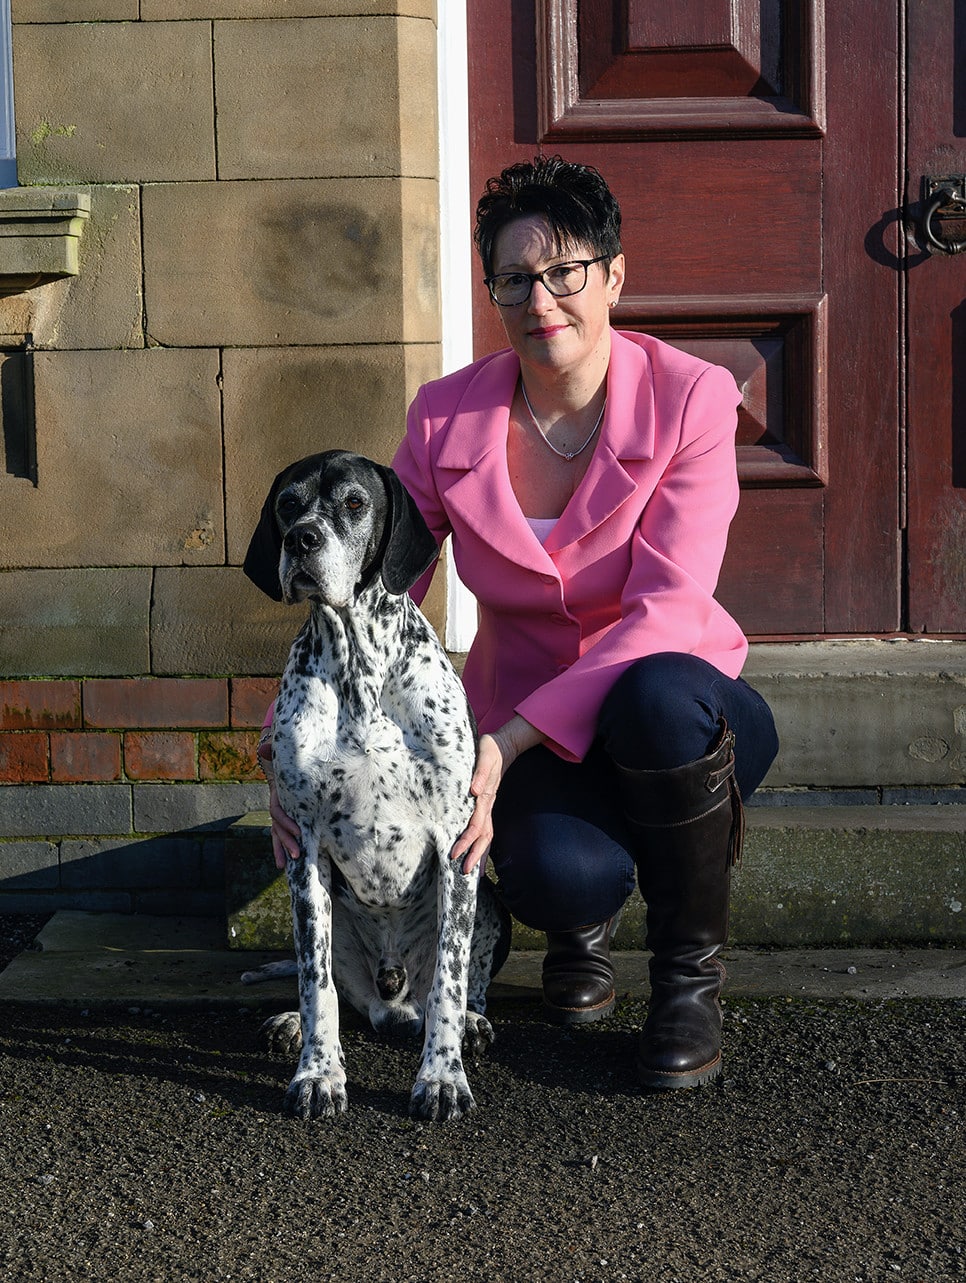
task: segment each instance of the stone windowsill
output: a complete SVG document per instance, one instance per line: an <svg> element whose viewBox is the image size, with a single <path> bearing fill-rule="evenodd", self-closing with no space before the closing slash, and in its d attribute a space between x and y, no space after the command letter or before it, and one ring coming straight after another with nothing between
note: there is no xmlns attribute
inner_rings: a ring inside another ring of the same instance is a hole
<svg viewBox="0 0 966 1283"><path fill-rule="evenodd" d="M90 193L52 188L23 187L0 190L0 296L18 293L50 280L79 274L78 245L91 208Z"/></svg>

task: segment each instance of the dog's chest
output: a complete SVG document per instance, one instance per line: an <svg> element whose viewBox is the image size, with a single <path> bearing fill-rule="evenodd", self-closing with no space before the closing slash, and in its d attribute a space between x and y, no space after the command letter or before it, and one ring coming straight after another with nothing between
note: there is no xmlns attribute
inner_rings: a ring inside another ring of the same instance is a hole
<svg viewBox="0 0 966 1283"><path fill-rule="evenodd" d="M273 751L281 803L340 867L359 898L368 904L394 904L406 899L417 872L445 834L450 844L462 830L470 813L469 784L474 758L474 744L457 678L438 662L398 663L379 675L331 673L325 664L305 664L304 656L285 671L275 714Z"/></svg>

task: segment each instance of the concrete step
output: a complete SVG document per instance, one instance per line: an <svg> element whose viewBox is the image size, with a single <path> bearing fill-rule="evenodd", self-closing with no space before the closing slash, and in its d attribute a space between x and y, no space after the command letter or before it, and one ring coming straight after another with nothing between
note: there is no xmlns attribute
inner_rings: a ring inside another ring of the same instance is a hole
<svg viewBox="0 0 966 1283"><path fill-rule="evenodd" d="M765 698L773 709L781 741L779 755L766 780L767 788L872 789L886 802L915 801L914 789L939 790L966 800L966 642L925 639L853 639L815 642L755 644L751 648L743 675Z"/></svg>
<svg viewBox="0 0 966 1283"><path fill-rule="evenodd" d="M788 947L966 944L966 805L949 804L928 806L844 805L822 806L749 806L744 859L734 874L730 939L735 945ZM247 950L290 948L291 929L287 886L272 861L266 812L245 816L228 830L225 857L228 948ZM645 906L636 892L625 909L615 943L620 948L641 948L644 938ZM543 935L515 923L514 948L540 949Z"/></svg>

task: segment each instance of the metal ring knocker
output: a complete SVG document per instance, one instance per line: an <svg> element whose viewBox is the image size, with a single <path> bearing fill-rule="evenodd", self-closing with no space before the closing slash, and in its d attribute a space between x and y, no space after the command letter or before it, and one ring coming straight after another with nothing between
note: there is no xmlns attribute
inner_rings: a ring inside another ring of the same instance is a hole
<svg viewBox="0 0 966 1283"><path fill-rule="evenodd" d="M944 254L957 254L966 250L966 240L946 242L939 239L932 227L932 220L941 208L955 206L957 214L966 219L966 194L963 190L962 181L938 180L927 180L927 194L930 198L924 212L922 222L924 234L930 245Z"/></svg>

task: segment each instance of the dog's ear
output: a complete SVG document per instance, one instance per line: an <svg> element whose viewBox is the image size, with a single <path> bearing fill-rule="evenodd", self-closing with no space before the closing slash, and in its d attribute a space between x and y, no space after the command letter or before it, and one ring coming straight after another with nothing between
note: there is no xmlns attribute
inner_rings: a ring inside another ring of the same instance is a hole
<svg viewBox="0 0 966 1283"><path fill-rule="evenodd" d="M386 485L389 505L383 542L383 554L380 571L383 583L389 594L400 595L407 591L433 563L439 554L439 549L433 536L413 499L392 468L376 465Z"/></svg>
<svg viewBox="0 0 966 1283"><path fill-rule="evenodd" d="M244 573L258 588L275 601L283 601L283 594L279 574L279 566L282 547L282 541L275 515L275 501L282 482L291 469L287 467L275 480L263 505L259 521L252 536L243 565Z"/></svg>

